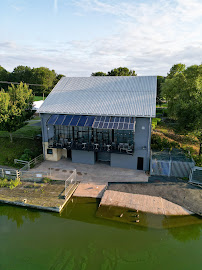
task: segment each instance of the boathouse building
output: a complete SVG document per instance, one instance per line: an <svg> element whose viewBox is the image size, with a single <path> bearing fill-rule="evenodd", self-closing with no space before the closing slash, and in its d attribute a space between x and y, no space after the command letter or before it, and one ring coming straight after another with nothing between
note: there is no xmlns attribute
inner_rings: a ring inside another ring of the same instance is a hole
<svg viewBox="0 0 202 270"><path fill-rule="evenodd" d="M60 80L46 99L38 111L41 117L43 147L44 155L46 160L58 161L62 158L67 158L76 163L94 164L99 161L108 162L110 166L117 167L144 170L149 170L150 149L151 135L151 121L156 113L156 100L157 80L157 76L104 76L102 77L96 76L94 77L64 77Z"/></svg>

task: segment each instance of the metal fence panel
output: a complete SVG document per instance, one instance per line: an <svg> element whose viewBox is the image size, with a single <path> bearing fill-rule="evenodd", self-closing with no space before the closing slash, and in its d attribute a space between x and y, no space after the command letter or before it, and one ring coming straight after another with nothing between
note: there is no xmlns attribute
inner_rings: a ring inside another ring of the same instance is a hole
<svg viewBox="0 0 202 270"><path fill-rule="evenodd" d="M194 167L194 163L190 162L184 162L176 161L172 161L171 166L171 175L169 176L182 177L189 177L191 169Z"/></svg>
<svg viewBox="0 0 202 270"><path fill-rule="evenodd" d="M162 161L156 160L152 160L151 165L151 175L156 175L169 176L170 166L170 165L169 161Z"/></svg>
<svg viewBox="0 0 202 270"><path fill-rule="evenodd" d="M189 162L175 161L169 160L171 161L159 160L154 159L152 160L151 161L151 175L169 176L180 177L189 177L190 172L193 167L194 167L194 162Z"/></svg>

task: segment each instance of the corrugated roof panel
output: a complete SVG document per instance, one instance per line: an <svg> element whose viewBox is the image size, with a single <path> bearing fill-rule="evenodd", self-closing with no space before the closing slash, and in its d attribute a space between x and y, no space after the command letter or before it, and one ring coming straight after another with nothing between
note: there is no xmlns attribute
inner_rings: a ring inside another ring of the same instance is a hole
<svg viewBox="0 0 202 270"><path fill-rule="evenodd" d="M123 77L115 76L114 77L106 76L98 77L87 77L81 78L77 77L73 78L63 77L58 83L46 99L38 111L40 113L89 115L136 116L155 117L156 109L156 100L157 78L156 76L136 76L138 77L128 76Z"/></svg>

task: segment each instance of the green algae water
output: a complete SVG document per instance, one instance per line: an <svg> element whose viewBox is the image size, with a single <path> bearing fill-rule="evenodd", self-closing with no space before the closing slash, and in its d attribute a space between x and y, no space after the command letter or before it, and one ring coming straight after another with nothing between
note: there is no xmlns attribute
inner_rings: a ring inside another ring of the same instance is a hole
<svg viewBox="0 0 202 270"><path fill-rule="evenodd" d="M184 217L166 218L162 216L153 216L140 213L139 218L140 223L135 223L135 214L127 210L122 209L104 208L98 208L99 201L93 199L75 198L70 201L61 214L37 211L23 208L4 205L0 205L0 270L38 270L42 269L55 270L94 270L98 269L105 270L162 269L184 269L201 269L202 257L202 220L197 217ZM123 212L123 219L120 218L120 212Z"/></svg>

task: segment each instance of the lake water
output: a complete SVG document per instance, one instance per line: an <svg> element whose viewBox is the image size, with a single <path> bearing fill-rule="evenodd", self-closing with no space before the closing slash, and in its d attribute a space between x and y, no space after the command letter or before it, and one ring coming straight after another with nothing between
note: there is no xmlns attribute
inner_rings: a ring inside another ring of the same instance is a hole
<svg viewBox="0 0 202 270"><path fill-rule="evenodd" d="M4 205L0 205L0 269L3 270L38 270L42 269L55 270L73 269L77 270L94 269L108 270L159 269L190 270L201 269L202 261L202 219L195 217L188 217L166 218L162 216L155 216L140 214L139 223L133 223L132 218L133 214L128 212L131 218L124 221L116 214L122 209L118 209L115 216L115 220L109 220L114 217L104 213L111 213L105 210L97 214L98 201L94 199L88 199L76 198L68 204L61 215L53 213L37 211L23 208Z"/></svg>

